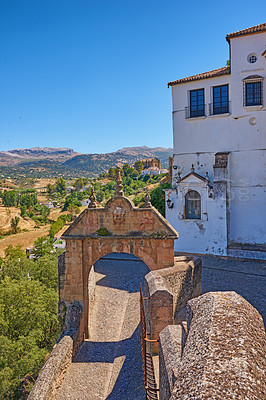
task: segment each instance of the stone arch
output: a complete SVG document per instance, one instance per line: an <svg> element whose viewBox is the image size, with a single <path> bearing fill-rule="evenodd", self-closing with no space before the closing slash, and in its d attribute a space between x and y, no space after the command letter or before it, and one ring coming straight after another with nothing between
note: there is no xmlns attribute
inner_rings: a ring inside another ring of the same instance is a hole
<svg viewBox="0 0 266 400"><path fill-rule="evenodd" d="M116 195L109 200L103 208L97 208L93 207L85 209L66 231L62 236L66 243L66 247L64 267L60 269L61 273L59 277L60 285L60 303L68 304L73 301L77 300L83 303L83 313L80 332L88 338L88 313L89 301L87 288L90 270L96 261L105 255L114 252L122 252L132 254L139 258L152 270L170 267L174 265L174 241L179 236L168 222L150 203L147 196L144 208L136 208L130 200L123 196L123 192L117 190Z"/></svg>

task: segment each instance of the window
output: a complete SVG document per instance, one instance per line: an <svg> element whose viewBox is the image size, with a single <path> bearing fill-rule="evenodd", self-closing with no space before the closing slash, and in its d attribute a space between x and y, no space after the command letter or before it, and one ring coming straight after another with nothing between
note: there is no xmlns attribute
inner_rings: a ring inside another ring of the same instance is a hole
<svg viewBox="0 0 266 400"><path fill-rule="evenodd" d="M249 82L247 81L243 84L245 85L244 90L244 105L247 106L262 105L262 81Z"/></svg>
<svg viewBox="0 0 266 400"><path fill-rule="evenodd" d="M197 191L191 190L189 191L188 191L185 197L185 215L186 219L201 219L201 199L200 195Z"/></svg>
<svg viewBox="0 0 266 400"><path fill-rule="evenodd" d="M213 104L211 108L210 109L210 113L211 115L227 113L229 112L228 91L228 85L220 85L222 86L217 86L213 87Z"/></svg>
<svg viewBox="0 0 266 400"><path fill-rule="evenodd" d="M190 118L202 116L205 116L205 112L204 95L204 89L196 89L198 90L194 90L190 91L190 111L189 116Z"/></svg>
<svg viewBox="0 0 266 400"><path fill-rule="evenodd" d="M255 63L257 60L257 55L254 53L250 54L248 56L248 62L251 63Z"/></svg>

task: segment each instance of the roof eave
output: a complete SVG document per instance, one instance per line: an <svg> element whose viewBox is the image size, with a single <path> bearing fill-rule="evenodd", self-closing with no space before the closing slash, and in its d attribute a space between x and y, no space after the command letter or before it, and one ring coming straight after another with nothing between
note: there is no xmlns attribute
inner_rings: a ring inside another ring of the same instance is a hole
<svg viewBox="0 0 266 400"><path fill-rule="evenodd" d="M231 75L231 70L230 72L221 74L220 75L205 77L197 78L186 81L180 80L169 82L168 83L168 89L171 86L173 86L181 84L186 84L188 83L197 81L206 79L210 79L217 78L222 76Z"/></svg>

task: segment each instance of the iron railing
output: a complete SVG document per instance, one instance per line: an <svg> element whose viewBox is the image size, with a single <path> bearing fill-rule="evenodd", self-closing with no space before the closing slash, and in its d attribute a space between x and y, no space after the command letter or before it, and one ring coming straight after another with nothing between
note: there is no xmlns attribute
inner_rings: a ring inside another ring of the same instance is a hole
<svg viewBox="0 0 266 400"><path fill-rule="evenodd" d="M231 102L227 101L223 102L221 103L223 104L218 105L214 103L210 103L209 106L209 115L216 115L230 113L231 111Z"/></svg>
<svg viewBox="0 0 266 400"><path fill-rule="evenodd" d="M196 109L189 107L191 106L185 107L185 117L186 119L193 118L201 117L206 116L206 105L202 105L200 106Z"/></svg>
<svg viewBox="0 0 266 400"><path fill-rule="evenodd" d="M142 357L143 365L144 381L146 400L159 400L157 395L158 391L155 379L154 369L153 362L151 354L147 350L147 342L158 342L158 340L152 340L147 338L146 322L145 311L144 300L147 300L143 296L141 286L140 289L140 337Z"/></svg>

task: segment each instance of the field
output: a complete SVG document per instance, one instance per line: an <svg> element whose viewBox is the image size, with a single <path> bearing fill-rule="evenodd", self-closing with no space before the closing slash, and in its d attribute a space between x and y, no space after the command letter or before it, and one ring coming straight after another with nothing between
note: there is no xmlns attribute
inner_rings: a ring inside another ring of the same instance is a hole
<svg viewBox="0 0 266 400"><path fill-rule="evenodd" d="M17 234L13 234L0 239L0 257L3 257L5 248L9 245L15 246L20 245L24 249L31 247L38 238L42 236L48 235L50 226L49 224L36 228L36 223L31 219L27 217L25 218L21 218L19 208L11 207L5 207L0 204L0 229L4 232L9 230L10 228L11 219L16 216L20 217L19 226L21 232ZM52 209L49 218L51 220L56 221L59 216L63 214L67 214L67 212L61 212L61 209ZM68 225L66 225L55 235L59 238L66 229ZM86 207L80 207L82 212Z"/></svg>
<svg viewBox="0 0 266 400"><path fill-rule="evenodd" d="M3 238L0 241L0 257L4 257L4 250L10 245L15 246L20 245L24 249L33 245L35 240L37 240L39 236L40 237L48 234L49 230L49 225L47 225L39 229L34 230L27 232L22 232L15 235L11 235Z"/></svg>

